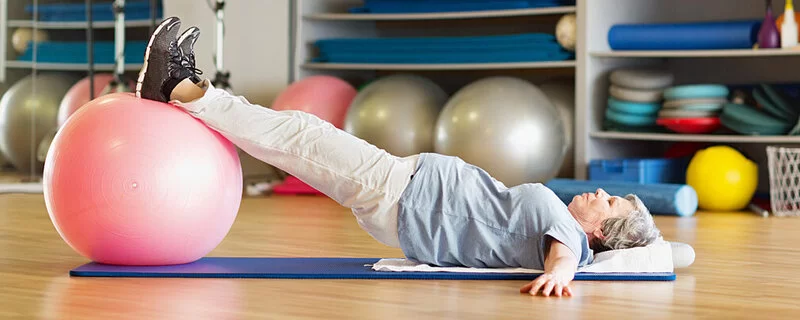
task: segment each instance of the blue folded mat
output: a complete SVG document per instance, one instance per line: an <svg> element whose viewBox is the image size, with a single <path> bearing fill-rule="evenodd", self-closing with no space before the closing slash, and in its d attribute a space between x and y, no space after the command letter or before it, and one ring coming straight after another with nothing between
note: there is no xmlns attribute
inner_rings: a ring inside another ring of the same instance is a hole
<svg viewBox="0 0 800 320"><path fill-rule="evenodd" d="M612 50L689 50L712 49L751 49L756 40L761 21L757 20L741 20L737 21L703 22L691 23L639 24L620 24L612 26L608 33L608 43Z"/></svg>
<svg viewBox="0 0 800 320"><path fill-rule="evenodd" d="M500 44L518 44L529 43L533 44L546 43L556 43L557 39L554 35L545 33L523 33L519 34L507 34L483 36L458 36L418 37L374 38L339 38L321 39L314 42L316 46L322 49L341 47L402 46L408 46L449 47L465 45L482 46Z"/></svg>
<svg viewBox="0 0 800 320"><path fill-rule="evenodd" d="M519 51L517 52L485 52L487 53L457 52L423 52L403 54L401 53L394 54L356 53L324 53L312 60L316 62L343 63L411 63L418 64L435 63L439 64L452 63L496 63L521 62L562 61L575 57L573 53L564 51Z"/></svg>
<svg viewBox="0 0 800 320"><path fill-rule="evenodd" d="M57 3L53 4L39 4L36 10L39 21L87 21L86 10L86 5L83 3ZM151 15L150 0L134 1L127 0L125 6L125 16L126 20L139 20L150 19ZM92 17L93 21L114 21L114 15L112 2L105 2L92 4ZM161 21L163 14L163 9L162 0L156 1L156 19ZM32 15L34 11L34 5L26 5L25 12Z"/></svg>
<svg viewBox="0 0 800 320"><path fill-rule="evenodd" d="M168 266L122 266L88 263L71 270L69 275L79 277L139 277L162 278L250 278L273 279L405 279L428 280L532 280L542 274L500 273L433 272L401 272L375 271L371 269L371 265L379 261L379 258L286 258L206 257L192 263ZM677 278L673 272L663 273L585 273L577 272L573 280L608 281L672 281Z"/></svg>
<svg viewBox="0 0 800 320"><path fill-rule="evenodd" d="M460 12L475 11L498 10L507 10L550 7L572 5L576 4L574 0L530 0L526 1L520 0L482 0L432 1L412 1L382 0L378 1L372 0L365 0L364 6L349 9L349 13L421 13L444 12Z"/></svg>
<svg viewBox="0 0 800 320"><path fill-rule="evenodd" d="M36 44L36 61L40 63L88 63L88 50L86 42L75 42L42 42ZM109 41L94 42L94 63L102 64L115 63L115 52L114 43ZM125 45L125 57L126 63L143 63L144 59L144 54L147 45L147 41L128 41ZM33 46L29 45L28 49L21 55L16 60L33 62Z"/></svg>

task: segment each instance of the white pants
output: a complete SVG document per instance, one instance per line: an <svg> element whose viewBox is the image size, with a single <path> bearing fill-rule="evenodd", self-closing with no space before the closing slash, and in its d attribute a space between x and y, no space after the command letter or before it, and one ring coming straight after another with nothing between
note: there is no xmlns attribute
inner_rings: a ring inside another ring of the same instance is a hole
<svg viewBox="0 0 800 320"><path fill-rule="evenodd" d="M351 209L361 227L377 240L389 246L400 247L397 232L397 204L416 167L418 155L406 157L397 157L336 127L312 114L300 111L277 111L250 103L243 97L231 95L225 90L215 88L205 80L206 93L202 98L188 103L172 102L220 133L248 154L294 176L328 196L338 203Z"/></svg>

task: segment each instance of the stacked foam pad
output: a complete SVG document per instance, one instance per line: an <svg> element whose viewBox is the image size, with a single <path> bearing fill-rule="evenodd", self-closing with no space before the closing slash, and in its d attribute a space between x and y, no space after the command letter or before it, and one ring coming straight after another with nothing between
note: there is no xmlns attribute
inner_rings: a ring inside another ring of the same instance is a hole
<svg viewBox="0 0 800 320"><path fill-rule="evenodd" d="M610 82L608 103L605 113L605 128L611 130L637 132L657 132L662 131L656 124L664 90L673 84L674 78L670 72L653 69L620 69L612 72L609 78Z"/></svg>
<svg viewBox="0 0 800 320"><path fill-rule="evenodd" d="M489 63L555 61L573 59L575 54L565 50L558 44L554 35L543 33L528 33L524 34L483 36L437 37L379 38L342 38L317 40L315 44L319 55L312 61L332 63L391 63L402 64Z"/></svg>
<svg viewBox="0 0 800 320"><path fill-rule="evenodd" d="M377 13L381 14L404 13L456 12L496 10L506 10L536 8L575 5L575 0L424 0L418 1L396 0L364 0L364 5L360 7L354 7L349 10L350 13Z"/></svg>
<svg viewBox="0 0 800 320"><path fill-rule="evenodd" d="M705 134L712 133L720 128L721 124L719 114L728 99L729 90L725 85L709 84L692 84L672 87L665 90L663 107L659 113L657 123L677 133L698 134Z"/></svg>
<svg viewBox="0 0 800 320"><path fill-rule="evenodd" d="M748 135L800 135L800 126L798 122L800 115L800 102L785 91L773 85L761 84L754 87L751 92L753 96L724 104L720 118L723 125L735 132Z"/></svg>
<svg viewBox="0 0 800 320"><path fill-rule="evenodd" d="M35 9L39 21L87 21L86 6L82 1L79 3L67 3L39 4ZM151 11L150 0L128 0L125 4L125 16L126 20L142 20L151 18ZM114 21L113 5L113 1L108 0L101 3L92 4L92 17L93 21ZM161 21L163 13L161 0L156 0L156 20ZM29 5L25 7L26 14L34 14L34 5Z"/></svg>
<svg viewBox="0 0 800 320"><path fill-rule="evenodd" d="M36 44L36 61L40 63L88 63L88 50L86 42L57 42L49 41ZM114 43L110 41L94 42L94 63L99 64L111 64L115 62L115 52ZM147 41L127 41L125 45L125 59L126 63L143 63ZM33 62L34 46L28 46L27 50L16 59L19 61Z"/></svg>

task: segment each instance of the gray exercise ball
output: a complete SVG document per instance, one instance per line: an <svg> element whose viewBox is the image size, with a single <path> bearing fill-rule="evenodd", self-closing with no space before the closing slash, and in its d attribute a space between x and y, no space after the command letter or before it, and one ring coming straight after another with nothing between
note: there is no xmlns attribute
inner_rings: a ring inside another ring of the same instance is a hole
<svg viewBox="0 0 800 320"><path fill-rule="evenodd" d="M528 81L513 77L497 76L482 79L469 84L457 92L447 103L441 113L437 125L435 148L437 153L456 156L487 171L492 176L509 187L525 183L544 182L554 177L560 168L565 154L565 140L564 129L559 112L542 91Z"/></svg>
<svg viewBox="0 0 800 320"><path fill-rule="evenodd" d="M434 82L421 76L402 74L385 77L370 83L358 93L349 107L345 119L344 130L396 156L402 157L425 152L433 152L434 128L440 111L447 100L447 94Z"/></svg>
<svg viewBox="0 0 800 320"><path fill-rule="evenodd" d="M77 78L69 75L54 73L40 73L35 76L30 75L20 80L10 87L0 100L0 149L17 170L24 173L32 172L41 173L44 164L36 160L38 146L48 133L56 127L57 121L58 108L63 97L67 91L75 82ZM36 92L32 90L35 82Z"/></svg>
<svg viewBox="0 0 800 320"><path fill-rule="evenodd" d="M575 100L575 89L574 82L570 81L551 81L539 85L540 88L559 111L564 128L565 142L564 140L565 156L557 176L564 178L574 178L574 128L573 124L574 120Z"/></svg>

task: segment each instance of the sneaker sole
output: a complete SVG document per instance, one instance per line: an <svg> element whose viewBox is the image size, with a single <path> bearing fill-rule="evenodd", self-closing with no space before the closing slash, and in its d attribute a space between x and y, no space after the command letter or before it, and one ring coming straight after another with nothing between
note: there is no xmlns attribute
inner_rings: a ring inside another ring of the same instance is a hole
<svg viewBox="0 0 800 320"><path fill-rule="evenodd" d="M141 90L143 85L143 81L147 71L149 58L150 53L153 42L158 34L163 31L166 26L173 25L180 22L180 20L176 18L168 18L175 21L168 23L162 23L155 29L148 42L145 52L143 65L138 76L136 85L135 94L137 98L141 98Z"/></svg>

